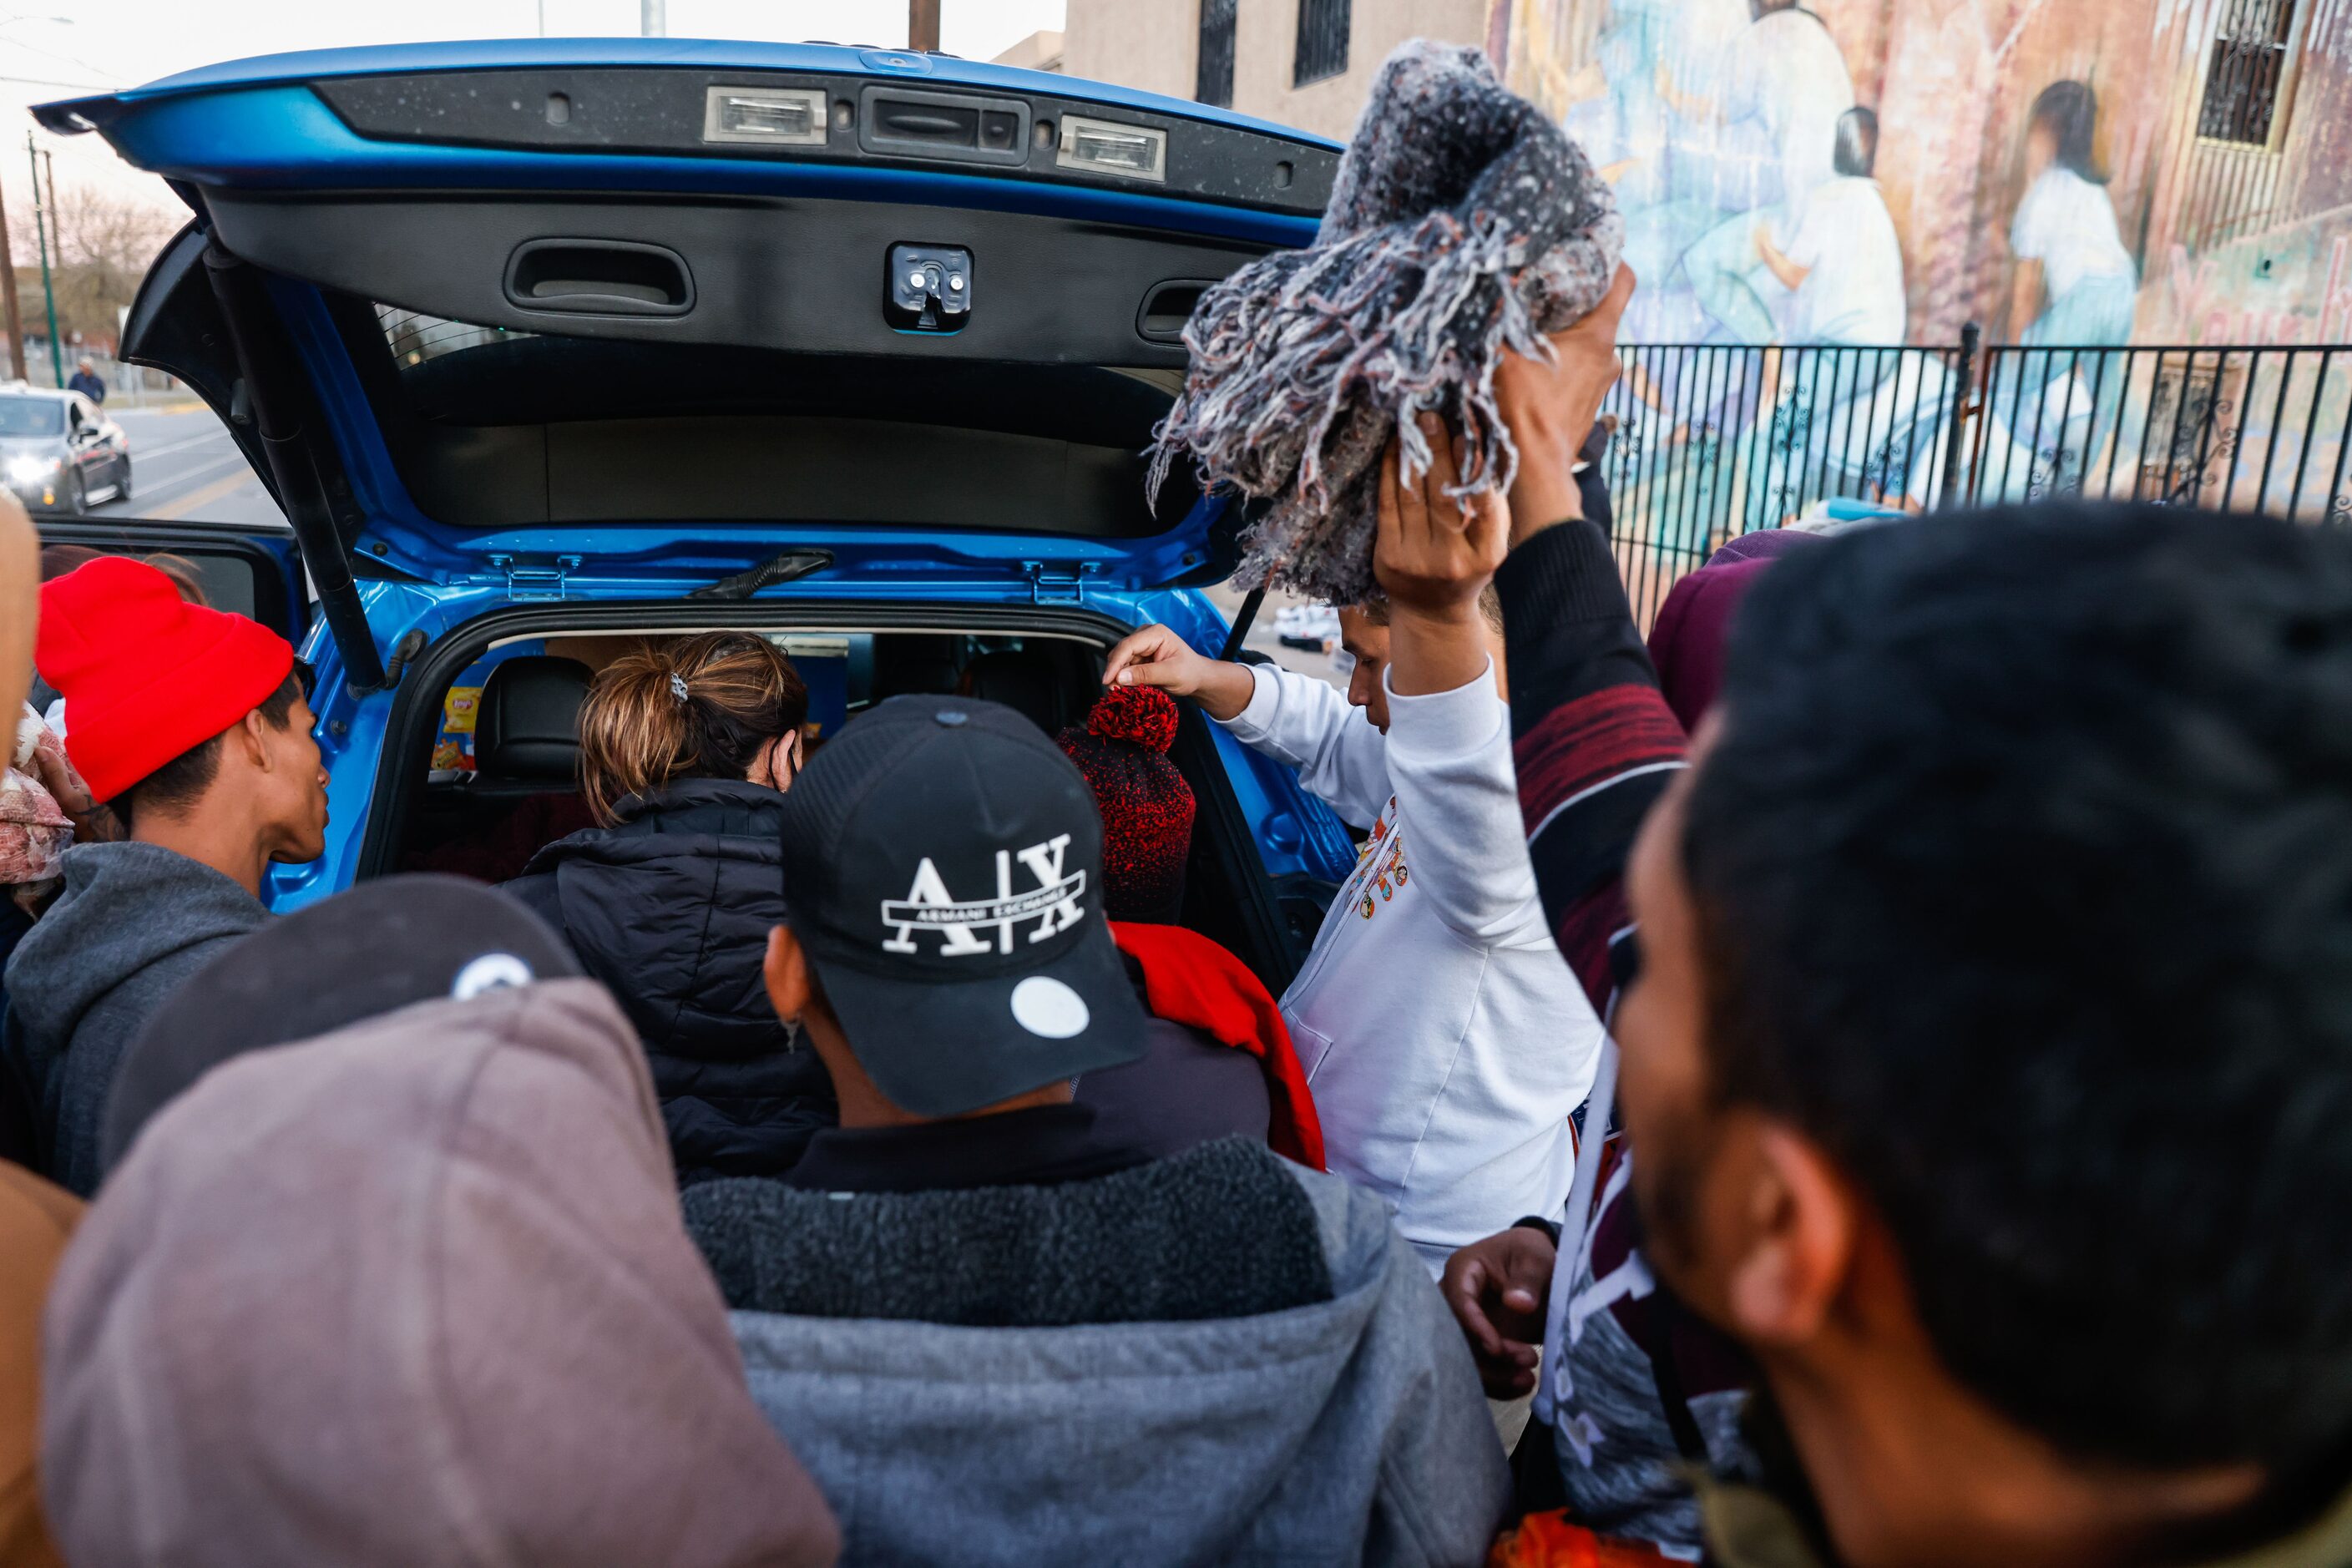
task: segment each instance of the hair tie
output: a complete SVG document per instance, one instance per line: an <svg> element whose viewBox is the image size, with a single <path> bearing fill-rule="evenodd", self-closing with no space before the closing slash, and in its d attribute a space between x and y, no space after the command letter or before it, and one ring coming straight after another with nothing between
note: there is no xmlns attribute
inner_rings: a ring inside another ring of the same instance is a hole
<svg viewBox="0 0 2352 1568"><path fill-rule="evenodd" d="M686 703L689 699L689 690L685 679L679 673L672 672L668 678L670 690L675 700L681 704Z"/></svg>

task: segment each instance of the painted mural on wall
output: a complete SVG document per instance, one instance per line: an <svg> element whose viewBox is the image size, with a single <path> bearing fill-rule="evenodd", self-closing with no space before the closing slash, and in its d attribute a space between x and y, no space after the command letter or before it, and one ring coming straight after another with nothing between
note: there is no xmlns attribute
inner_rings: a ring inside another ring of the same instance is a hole
<svg viewBox="0 0 2352 1568"><path fill-rule="evenodd" d="M1622 0L1609 6L1590 45L1591 58L1543 99L1614 181L1629 223L1628 259L1646 281L1632 331L1648 342L1902 342L1906 316L1900 249L1872 171L1878 139L1872 111L1859 106L1846 63L1823 21L1789 0Z"/></svg>
<svg viewBox="0 0 2352 1568"><path fill-rule="evenodd" d="M2305 515L2340 501L2352 400L2352 354L2220 353L2216 348L2315 348L2352 339L2352 0L1496 0L1509 79L1559 118L1616 184L1643 286L1627 327L1629 372L1613 405L1623 426L1612 462L1636 516L1637 548L1698 555L1720 533L1785 521L1837 499L1922 509L1955 484L1988 500L2072 490L2258 503ZM1957 361L1963 324L1980 323L1990 355L1969 367L1981 404L1968 418Z"/></svg>

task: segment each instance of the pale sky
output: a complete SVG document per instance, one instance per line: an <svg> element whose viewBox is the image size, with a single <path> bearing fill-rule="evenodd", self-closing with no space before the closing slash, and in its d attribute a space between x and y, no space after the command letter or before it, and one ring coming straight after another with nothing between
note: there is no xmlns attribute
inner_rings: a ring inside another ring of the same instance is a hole
<svg viewBox="0 0 2352 1568"><path fill-rule="evenodd" d="M640 0L0 0L0 186L14 205L27 179L23 134L34 127L23 106L144 81L220 60L283 51L369 44L536 35L542 9L550 37L632 35L639 31ZM899 47L907 42L907 0L666 0L670 37L794 41L813 38ZM988 59L1035 30L1063 26L1064 0L941 0L943 49L971 58ZM127 168L95 134L61 139L36 132L41 143L55 150L58 185L91 183L184 212L160 182Z"/></svg>

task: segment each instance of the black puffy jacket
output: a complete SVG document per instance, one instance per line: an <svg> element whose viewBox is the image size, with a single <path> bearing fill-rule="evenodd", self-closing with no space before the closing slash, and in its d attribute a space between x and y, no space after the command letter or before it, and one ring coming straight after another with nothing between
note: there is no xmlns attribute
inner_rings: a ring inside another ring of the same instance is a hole
<svg viewBox="0 0 2352 1568"><path fill-rule="evenodd" d="M796 1163L812 1132L838 1120L829 1078L812 1048L794 1045L764 992L762 963L770 930L783 920L780 843L781 794L747 783L695 778L620 804L616 826L577 832L538 851L521 878L504 886L562 931L587 972L610 988L632 1019L646 1047L682 1186L718 1176L777 1175Z"/></svg>

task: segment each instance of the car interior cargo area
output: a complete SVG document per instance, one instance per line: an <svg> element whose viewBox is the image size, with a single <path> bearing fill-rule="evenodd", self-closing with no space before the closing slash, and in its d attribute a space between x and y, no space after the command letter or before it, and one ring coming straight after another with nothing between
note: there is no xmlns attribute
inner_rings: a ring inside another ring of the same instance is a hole
<svg viewBox="0 0 2352 1568"><path fill-rule="evenodd" d="M594 824L579 787L579 712L598 670L663 637L719 628L716 623L686 628L560 630L497 636L437 649L408 692L382 773L372 857L379 870L442 871L497 883L520 876L539 848ZM805 742L812 755L875 704L901 694L956 694L1012 707L1051 736L1083 723L1099 693L1106 639L1066 633L953 629L936 621L919 629L751 628L768 637L789 657L809 690ZM1183 922L1224 944L1277 991L1304 956L1304 946L1242 822L1205 720L1189 709L1171 754L1199 802L1183 902Z"/></svg>

